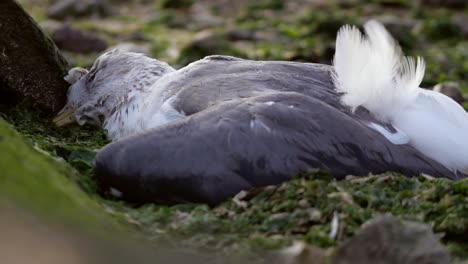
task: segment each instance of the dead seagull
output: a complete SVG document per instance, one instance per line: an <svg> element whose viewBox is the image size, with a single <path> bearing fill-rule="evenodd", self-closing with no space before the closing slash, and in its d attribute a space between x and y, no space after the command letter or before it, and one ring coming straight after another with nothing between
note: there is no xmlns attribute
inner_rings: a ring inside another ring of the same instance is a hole
<svg viewBox="0 0 468 264"><path fill-rule="evenodd" d="M423 173L438 177L457 179L465 177L468 172L468 115L458 104L444 95L419 88L424 72L423 60L404 57L395 41L379 23L371 21L365 24L366 37L356 27L344 26L338 33L334 66L305 63L274 61L254 61L225 56L210 56L177 70L165 63L139 54L113 50L100 56L89 71L79 68L73 68L65 79L71 83L67 104L54 121L59 125L75 122L81 125L90 124L103 127L114 142L104 147L96 156L95 173L102 191L132 202L154 202L168 204L187 202L203 202L213 205L223 201L242 190L284 182L300 171L326 171L339 178L349 175L363 175L392 171L411 176Z"/></svg>

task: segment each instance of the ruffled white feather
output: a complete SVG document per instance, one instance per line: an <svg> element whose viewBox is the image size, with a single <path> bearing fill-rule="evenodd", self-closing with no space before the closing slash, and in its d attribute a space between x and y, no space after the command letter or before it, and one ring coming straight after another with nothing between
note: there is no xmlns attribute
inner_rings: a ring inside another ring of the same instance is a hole
<svg viewBox="0 0 468 264"><path fill-rule="evenodd" d="M389 122L408 135L410 144L429 157L442 164L452 171L468 174L468 115L463 108L450 98L444 95L418 88L424 76L425 64L422 58L416 58L404 57L399 46L392 37L381 24L375 21L370 21L364 25L366 37L354 26L344 26L338 33L336 43L336 51L334 61L335 72L333 78L337 90L343 93L342 103L348 106L354 111L357 107L362 106L368 110L377 118L383 121Z"/></svg>
<svg viewBox="0 0 468 264"><path fill-rule="evenodd" d="M334 81L339 91L344 93L341 101L354 110L361 105L373 113L376 117L386 121L393 115L394 105L403 103L415 96L418 87L424 75L425 63L419 57L416 62L413 58L403 57L401 50L392 37L381 24L375 21L370 21L364 25L366 37L355 26L345 26L338 32L334 62L335 70Z"/></svg>

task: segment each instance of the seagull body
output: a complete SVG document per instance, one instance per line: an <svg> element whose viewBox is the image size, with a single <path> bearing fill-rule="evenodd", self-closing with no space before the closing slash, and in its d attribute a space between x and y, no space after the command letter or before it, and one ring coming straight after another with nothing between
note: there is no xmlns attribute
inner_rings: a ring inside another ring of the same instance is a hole
<svg viewBox="0 0 468 264"><path fill-rule="evenodd" d="M225 56L209 56L177 71L165 63L138 54L114 50L99 57L89 72L80 68L72 69L66 79L72 84L68 97L68 102L55 121L59 125L74 121L81 125L87 123L103 127L114 142L103 148L96 158L95 172L103 192L118 193L121 198L129 201L166 203L197 202L216 204L242 190L284 182L300 171L326 170L338 178L348 175L363 175L393 171L410 176L425 173L436 177L463 178L468 171L467 151L468 147L468 118L466 112L451 99L443 95L419 88L424 72L424 62L403 57L398 46L382 26L376 22L368 22L365 27L367 38L354 27L344 26L338 34L334 66L307 63L263 61L254 61Z"/></svg>

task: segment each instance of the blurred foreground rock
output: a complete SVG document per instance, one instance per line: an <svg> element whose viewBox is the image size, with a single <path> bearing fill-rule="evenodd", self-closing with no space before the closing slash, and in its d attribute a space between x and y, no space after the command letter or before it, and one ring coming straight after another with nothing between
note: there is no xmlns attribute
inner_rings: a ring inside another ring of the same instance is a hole
<svg viewBox="0 0 468 264"><path fill-rule="evenodd" d="M440 264L451 263L449 254L446 248L441 244L428 225L414 222L402 222L394 217L390 216L382 216L368 222L352 237L340 245L337 250L333 259L332 263L337 264L391 264L395 263L404 264Z"/></svg>
<svg viewBox="0 0 468 264"><path fill-rule="evenodd" d="M0 103L7 104L15 104L22 103L48 113L55 113L64 105L66 98L66 92L69 86L63 79L67 72L68 65L52 41L45 35L31 17L13 0L2 0L0 3L0 30L1 34L0 41Z"/></svg>
<svg viewBox="0 0 468 264"><path fill-rule="evenodd" d="M403 222L392 216L380 216L364 224L358 232L339 246L333 254L329 251L318 248L299 241L295 242L291 246L279 251L276 258L274 258L274 263L291 264L302 264L311 263L324 264L326 263L337 264L446 264L450 263L450 255L444 246L440 243L438 238L432 232L431 228L425 224L413 222Z"/></svg>
<svg viewBox="0 0 468 264"><path fill-rule="evenodd" d="M123 225L123 221L118 221L110 215L96 199L91 198L72 181L76 174L67 164L37 150L0 117L0 166L2 170L0 177L0 263L5 264L42 263L53 264L67 263L72 264L117 263L207 263L202 252L174 247L154 241L150 243L133 233Z"/></svg>
<svg viewBox="0 0 468 264"><path fill-rule="evenodd" d="M465 101L460 86L457 82L445 82L437 84L433 87L433 91L441 93L451 98L458 103L461 104Z"/></svg>

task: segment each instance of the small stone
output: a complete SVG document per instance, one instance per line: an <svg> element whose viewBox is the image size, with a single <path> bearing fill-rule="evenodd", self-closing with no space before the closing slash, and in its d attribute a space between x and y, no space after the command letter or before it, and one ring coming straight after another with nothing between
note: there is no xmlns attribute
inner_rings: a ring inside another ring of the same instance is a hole
<svg viewBox="0 0 468 264"><path fill-rule="evenodd" d="M301 199L298 203L299 206L305 208L311 207L310 206L310 204L308 200L306 199Z"/></svg>
<svg viewBox="0 0 468 264"><path fill-rule="evenodd" d="M278 258L275 259L274 263L293 264L301 264L312 263L321 264L328 263L327 259L327 255L325 251L317 247L312 246L308 245L302 241L295 241L292 245L279 251Z"/></svg>
<svg viewBox="0 0 468 264"><path fill-rule="evenodd" d="M355 203L353 199L352 195L346 192L334 192L327 195L328 198L338 198L344 202L350 205L355 205Z"/></svg>
<svg viewBox="0 0 468 264"><path fill-rule="evenodd" d="M322 215L321 211L315 208L311 208L307 211L307 213L308 211L309 221L317 223L321 221L322 217Z"/></svg>
<svg viewBox="0 0 468 264"><path fill-rule="evenodd" d="M58 20L64 20L68 18L81 17L92 16L105 17L111 13L109 4L104 0L59 0L49 7L47 11L47 17Z"/></svg>
<svg viewBox="0 0 468 264"><path fill-rule="evenodd" d="M86 32L74 29L67 25L65 25L56 30L52 35L52 39L55 43L60 49L78 53L85 53L100 52L104 51L107 47L107 45L104 40L103 40L95 34L90 32Z"/></svg>
<svg viewBox="0 0 468 264"><path fill-rule="evenodd" d="M451 98L458 103L461 104L465 101L460 86L457 82L445 82L437 84L433 87L433 91L441 93Z"/></svg>
<svg viewBox="0 0 468 264"><path fill-rule="evenodd" d="M247 191L242 190L232 198L232 201L238 206L242 208L246 208L248 207L248 203L242 200L246 197L247 197L248 193Z"/></svg>
<svg viewBox="0 0 468 264"><path fill-rule="evenodd" d="M370 263L389 264L393 263L416 264L439 264L450 263L450 255L445 247L439 242L439 238L434 234L429 226L421 223L413 222L403 222L392 216L380 216L365 223L357 233L340 245L338 247L332 261L333 264L365 264Z"/></svg>

